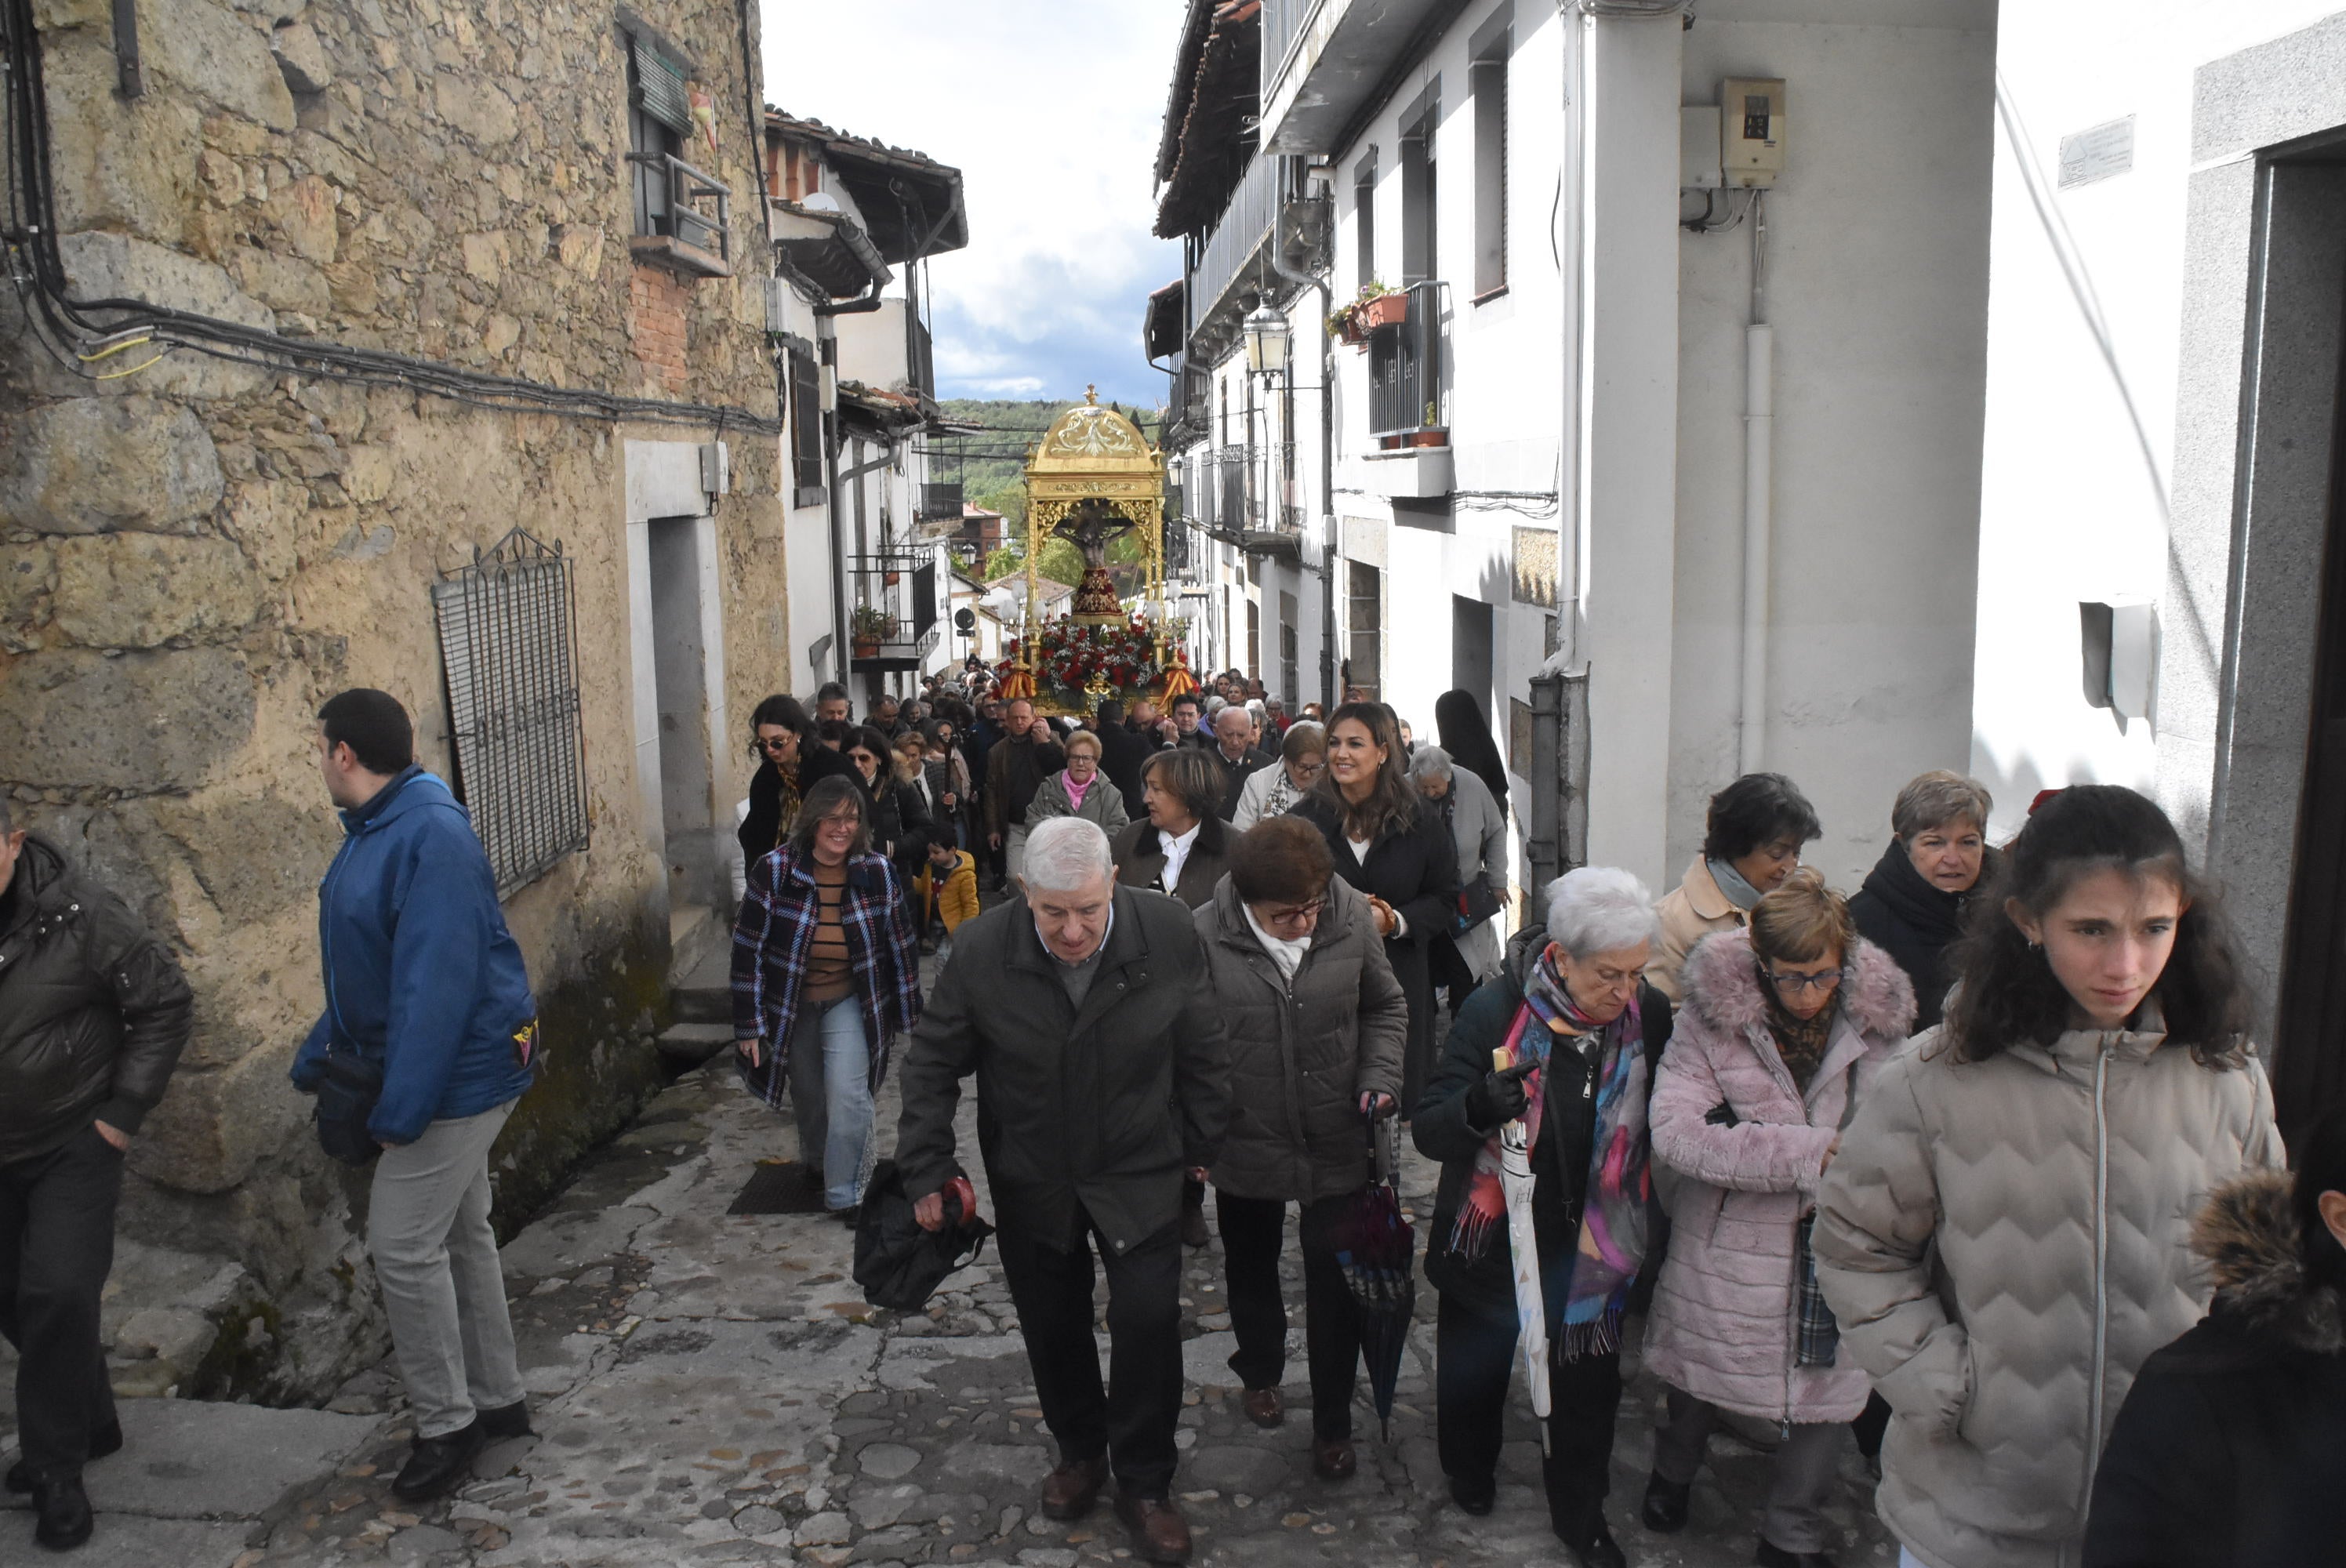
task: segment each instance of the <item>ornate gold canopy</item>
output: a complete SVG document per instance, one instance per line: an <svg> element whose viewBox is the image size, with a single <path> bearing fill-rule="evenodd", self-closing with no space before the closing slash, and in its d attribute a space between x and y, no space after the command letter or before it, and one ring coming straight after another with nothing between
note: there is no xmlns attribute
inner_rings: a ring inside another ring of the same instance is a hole
<svg viewBox="0 0 2346 1568"><path fill-rule="evenodd" d="M1161 451L1150 445L1132 422L1116 410L1096 404L1096 388L1087 388L1086 402L1063 412L1029 453L1025 470L1027 507L1028 621L1032 626L1036 597L1037 562L1043 543L1078 504L1091 499L1130 523L1140 541L1146 567L1147 597L1153 602L1162 597L1163 566L1162 513L1165 461Z"/></svg>

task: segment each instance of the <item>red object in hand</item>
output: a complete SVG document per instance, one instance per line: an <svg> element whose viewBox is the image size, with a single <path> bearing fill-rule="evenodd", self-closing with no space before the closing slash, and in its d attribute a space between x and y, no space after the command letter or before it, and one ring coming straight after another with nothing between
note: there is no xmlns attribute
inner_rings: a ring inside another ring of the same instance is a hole
<svg viewBox="0 0 2346 1568"><path fill-rule="evenodd" d="M965 1226L976 1219L974 1187L965 1176L957 1176L942 1189L943 1194L950 1196L958 1207L956 1224Z"/></svg>

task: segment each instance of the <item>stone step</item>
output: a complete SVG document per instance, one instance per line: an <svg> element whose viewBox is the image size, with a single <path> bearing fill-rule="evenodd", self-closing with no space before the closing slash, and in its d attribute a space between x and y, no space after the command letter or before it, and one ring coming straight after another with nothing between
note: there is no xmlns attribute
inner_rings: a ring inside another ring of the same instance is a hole
<svg viewBox="0 0 2346 1568"><path fill-rule="evenodd" d="M673 1015L679 1023L729 1024L732 1016L730 987L693 987L677 989L672 994Z"/></svg>
<svg viewBox="0 0 2346 1568"><path fill-rule="evenodd" d="M729 1023L711 1022L685 1022L673 1024L658 1037L658 1047L663 1054L687 1066L696 1066L712 1058L732 1043L733 1032Z"/></svg>

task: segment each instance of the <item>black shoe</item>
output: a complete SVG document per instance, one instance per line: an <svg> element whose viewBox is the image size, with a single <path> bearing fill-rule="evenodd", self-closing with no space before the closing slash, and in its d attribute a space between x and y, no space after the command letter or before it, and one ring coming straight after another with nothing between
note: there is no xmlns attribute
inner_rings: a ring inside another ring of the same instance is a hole
<svg viewBox="0 0 2346 1568"><path fill-rule="evenodd" d="M1755 1561L1762 1568L1835 1568L1832 1559L1822 1553L1794 1553L1775 1546L1763 1538L1759 1542Z"/></svg>
<svg viewBox="0 0 2346 1568"><path fill-rule="evenodd" d="M118 1421L110 1421L103 1427L95 1430L91 1437L87 1457L91 1461L106 1458L120 1451L124 1445L124 1437ZM20 1458L0 1481L7 1492L21 1494L33 1492L35 1482L27 1461Z"/></svg>
<svg viewBox="0 0 2346 1568"><path fill-rule="evenodd" d="M1628 1568L1626 1554L1611 1534L1607 1527L1600 1518L1590 1534L1580 1543L1566 1543L1582 1568Z"/></svg>
<svg viewBox="0 0 2346 1568"><path fill-rule="evenodd" d="M477 1412L478 1424L483 1428L484 1442L508 1440L535 1434L530 1422L525 1400L517 1400L508 1406L482 1410Z"/></svg>
<svg viewBox="0 0 2346 1568"><path fill-rule="evenodd" d="M1644 1495L1641 1512L1643 1522L1647 1528L1658 1533L1674 1533L1683 1529L1688 1520L1691 1484L1672 1483L1657 1472L1650 1475Z"/></svg>
<svg viewBox="0 0 2346 1568"><path fill-rule="evenodd" d="M860 1225L861 1205L857 1204L829 1211L831 1217L852 1231Z"/></svg>
<svg viewBox="0 0 2346 1568"><path fill-rule="evenodd" d="M1473 1481L1454 1476L1451 1481L1451 1493L1454 1502L1465 1513L1478 1517L1491 1514L1495 1504L1495 1477Z"/></svg>
<svg viewBox="0 0 2346 1568"><path fill-rule="evenodd" d="M468 1427L439 1437L417 1439L409 1459L393 1483L393 1495L409 1502L423 1501L444 1492L465 1477L485 1438L484 1423L477 1417Z"/></svg>
<svg viewBox="0 0 2346 1568"><path fill-rule="evenodd" d="M89 1539L94 1524L92 1511L79 1474L45 1477L38 1479L32 1489L36 1520L35 1542L46 1548L62 1551L78 1547Z"/></svg>

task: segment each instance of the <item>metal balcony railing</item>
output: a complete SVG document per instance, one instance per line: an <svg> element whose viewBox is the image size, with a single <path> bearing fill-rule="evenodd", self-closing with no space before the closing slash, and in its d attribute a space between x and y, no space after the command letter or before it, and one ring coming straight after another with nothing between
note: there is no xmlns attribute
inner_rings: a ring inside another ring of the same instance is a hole
<svg viewBox="0 0 2346 1568"><path fill-rule="evenodd" d="M656 231L729 261L729 188L671 154L629 153L627 161L645 167L662 189L664 199L650 219ZM714 202L714 218L710 217L702 204Z"/></svg>
<svg viewBox="0 0 2346 1568"><path fill-rule="evenodd" d="M1323 0L1265 0L1261 9L1260 37L1261 97L1267 102L1270 90L1283 73L1281 69L1299 33Z"/></svg>
<svg viewBox="0 0 2346 1568"><path fill-rule="evenodd" d="M1227 306L1225 299L1269 236L1284 204L1300 197L1291 187L1300 162L1258 154L1246 170L1222 215L1208 237L1191 280L1192 321L1200 324Z"/></svg>
<svg viewBox="0 0 2346 1568"><path fill-rule="evenodd" d="M848 575L851 654L857 668L915 668L939 639L938 571L934 554L924 551L850 556Z"/></svg>
<svg viewBox="0 0 2346 1568"><path fill-rule="evenodd" d="M933 398L936 391L932 332L924 322L908 311L907 377L918 393Z"/></svg>
<svg viewBox="0 0 2346 1568"><path fill-rule="evenodd" d="M1256 545L1273 535L1286 537L1300 534L1303 519L1302 508L1295 504L1294 448L1291 443L1253 445L1228 445L1199 450L1188 457L1181 491L1189 520L1215 538L1235 545Z"/></svg>
<svg viewBox="0 0 2346 1568"><path fill-rule="evenodd" d="M1369 346L1371 435L1374 437L1404 436L1430 430L1445 430L1442 379L1445 331L1442 317L1443 283L1431 279L1408 287L1406 318L1399 324L1372 332Z"/></svg>
<svg viewBox="0 0 2346 1568"><path fill-rule="evenodd" d="M964 488L961 481L932 482L923 484L920 514L922 521L930 523L949 521L958 524L964 517Z"/></svg>

